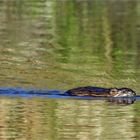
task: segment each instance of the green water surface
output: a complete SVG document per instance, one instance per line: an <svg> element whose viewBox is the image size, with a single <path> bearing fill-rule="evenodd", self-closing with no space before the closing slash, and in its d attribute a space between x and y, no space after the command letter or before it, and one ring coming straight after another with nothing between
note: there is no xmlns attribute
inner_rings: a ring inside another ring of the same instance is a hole
<svg viewBox="0 0 140 140"><path fill-rule="evenodd" d="M87 85L105 87L128 87L133 89L140 94L140 4L140 0L0 0L0 86L14 86L30 88L44 88L66 90L74 87ZM46 99L36 97L32 98L12 97L0 96L0 140L115 140L140 140L140 102L137 100L135 104L128 106L113 105L103 101L96 101L65 99Z"/></svg>

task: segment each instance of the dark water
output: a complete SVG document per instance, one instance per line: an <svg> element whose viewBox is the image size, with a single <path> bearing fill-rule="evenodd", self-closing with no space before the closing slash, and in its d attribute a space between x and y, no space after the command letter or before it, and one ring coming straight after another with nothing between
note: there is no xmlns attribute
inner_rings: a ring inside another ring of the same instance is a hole
<svg viewBox="0 0 140 140"><path fill-rule="evenodd" d="M133 89L138 93L140 93L140 5L140 0L89 0L29 0L1 0L0 3L0 87L20 87L27 88L67 90L73 87L90 85L104 87L128 87ZM61 99L56 99L44 97L25 97L1 95L0 98L0 140L7 140L65 140L69 139L74 140L114 140L140 140L140 110L139 108L140 102L136 100L135 104L127 106L109 104L108 102L99 100L93 100Z"/></svg>

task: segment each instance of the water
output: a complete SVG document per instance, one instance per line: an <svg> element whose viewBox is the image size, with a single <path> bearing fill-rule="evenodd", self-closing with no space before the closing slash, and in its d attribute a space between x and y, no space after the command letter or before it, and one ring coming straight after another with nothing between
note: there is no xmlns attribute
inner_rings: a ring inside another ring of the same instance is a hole
<svg viewBox="0 0 140 140"><path fill-rule="evenodd" d="M0 87L21 87L26 88L66 90L74 87L90 85L105 87L128 87L133 89L140 94L140 43L139 39L140 31L140 0L103 0L105 1L97 0L74 0L76 1L64 0L1 0L0 3ZM98 140L110 140L114 139L119 140L140 140L140 111L139 106L140 102L136 101L133 105L126 106L122 105L113 105L105 101L97 100L60 99L56 99L36 96L32 97L25 97L1 95L0 98L0 139L5 140L39 140L64 140L68 139L75 140L89 140L93 139Z"/></svg>

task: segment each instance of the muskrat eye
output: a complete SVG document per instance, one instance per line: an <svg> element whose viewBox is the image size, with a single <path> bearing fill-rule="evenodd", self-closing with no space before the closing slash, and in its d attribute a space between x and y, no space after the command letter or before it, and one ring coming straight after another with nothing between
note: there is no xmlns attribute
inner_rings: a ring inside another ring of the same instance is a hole
<svg viewBox="0 0 140 140"><path fill-rule="evenodd" d="M122 93L126 93L126 90L123 90Z"/></svg>
<svg viewBox="0 0 140 140"><path fill-rule="evenodd" d="M110 94L114 95L117 94L118 90L116 88L112 88L110 91Z"/></svg>
<svg viewBox="0 0 140 140"><path fill-rule="evenodd" d="M117 92L117 90L118 89L115 88L111 89L111 92Z"/></svg>

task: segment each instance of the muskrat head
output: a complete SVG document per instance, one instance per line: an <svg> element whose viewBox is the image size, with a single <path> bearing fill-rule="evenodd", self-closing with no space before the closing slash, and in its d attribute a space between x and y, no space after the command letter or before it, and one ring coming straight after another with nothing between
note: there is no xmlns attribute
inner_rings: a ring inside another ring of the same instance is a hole
<svg viewBox="0 0 140 140"><path fill-rule="evenodd" d="M110 90L110 94L111 96L108 100L111 102L113 102L121 104L130 104L134 103L135 99L135 97L136 93L131 89L127 88L122 88L116 89L118 88L113 88Z"/></svg>
<svg viewBox="0 0 140 140"><path fill-rule="evenodd" d="M136 95L136 94L132 89L126 88L122 88L116 89L118 88L112 88L110 91L110 95L114 97L131 97Z"/></svg>
<svg viewBox="0 0 140 140"><path fill-rule="evenodd" d="M118 92L114 97L132 97L136 95L136 94L132 89L126 88L120 88L119 87Z"/></svg>

